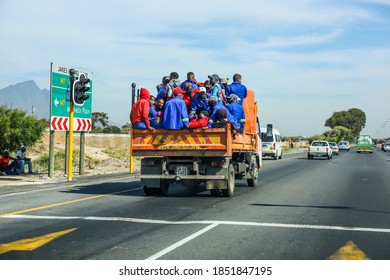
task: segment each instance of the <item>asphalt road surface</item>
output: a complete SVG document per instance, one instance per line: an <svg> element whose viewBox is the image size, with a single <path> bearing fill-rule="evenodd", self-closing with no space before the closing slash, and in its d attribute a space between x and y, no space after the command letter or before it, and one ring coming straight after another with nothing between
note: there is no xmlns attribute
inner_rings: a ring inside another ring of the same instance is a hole
<svg viewBox="0 0 390 280"><path fill-rule="evenodd" d="M319 260L349 258L383 260L390 260L390 154L375 150L373 154L351 152L342 152L331 160L321 159L308 160L305 153L291 155L280 160L265 159L259 187L253 188L247 186L245 181L237 181L234 196L230 198L222 197L213 197L203 189L190 189L172 184L168 197L146 196L139 185L139 180L132 175L78 179L77 181L38 186L0 187L0 259L7 260L52 260L75 260L92 259L115 260L260 260Z"/></svg>

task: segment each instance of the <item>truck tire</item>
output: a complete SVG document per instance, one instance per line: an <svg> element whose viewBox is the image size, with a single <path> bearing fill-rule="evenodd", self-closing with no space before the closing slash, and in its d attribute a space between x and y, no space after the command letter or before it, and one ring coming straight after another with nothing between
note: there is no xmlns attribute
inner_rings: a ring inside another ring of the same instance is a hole
<svg viewBox="0 0 390 280"><path fill-rule="evenodd" d="M253 171L249 173L252 177L247 179L247 183L249 187L256 187L258 185L259 181L259 167L257 163L256 158L253 158L254 162L250 163L253 164Z"/></svg>
<svg viewBox="0 0 390 280"><path fill-rule="evenodd" d="M226 181L226 184L227 188L221 190L224 197L232 197L234 193L235 183L235 173L234 168L232 164L230 164L228 168L228 177Z"/></svg>
<svg viewBox="0 0 390 280"><path fill-rule="evenodd" d="M158 189L156 189L158 194L162 196L167 196L169 189L169 180L161 179L160 180L160 188Z"/></svg>
<svg viewBox="0 0 390 280"><path fill-rule="evenodd" d="M279 159L282 159L283 153L282 151L279 157Z"/></svg>
<svg viewBox="0 0 390 280"><path fill-rule="evenodd" d="M210 192L211 196L216 197L222 196L221 195L221 193L219 189L210 189Z"/></svg>
<svg viewBox="0 0 390 280"><path fill-rule="evenodd" d="M155 194L155 190L154 188L150 188L146 186L143 187L143 188L145 195L149 196L153 196Z"/></svg>

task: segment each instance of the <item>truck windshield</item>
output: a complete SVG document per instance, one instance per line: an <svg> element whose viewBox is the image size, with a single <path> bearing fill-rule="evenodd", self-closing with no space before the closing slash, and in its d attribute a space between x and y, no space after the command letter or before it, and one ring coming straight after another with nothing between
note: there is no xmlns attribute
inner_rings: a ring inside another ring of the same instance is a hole
<svg viewBox="0 0 390 280"><path fill-rule="evenodd" d="M265 133L261 133L261 138L262 142L273 142L273 137L272 135L268 135Z"/></svg>

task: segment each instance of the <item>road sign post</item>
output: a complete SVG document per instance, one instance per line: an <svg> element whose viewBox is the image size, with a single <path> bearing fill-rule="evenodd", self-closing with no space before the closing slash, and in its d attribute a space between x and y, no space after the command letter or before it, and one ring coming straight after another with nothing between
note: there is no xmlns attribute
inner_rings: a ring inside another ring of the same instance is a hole
<svg viewBox="0 0 390 280"><path fill-rule="evenodd" d="M52 176L54 168L54 131L67 131L67 139L65 153L65 171L68 176L68 181L72 180L73 131L90 131L92 126L92 72L87 72L51 63L51 72L50 89L51 93L50 112L50 129L53 133L49 149L49 176ZM77 83L77 95L76 106L74 106L73 92L75 83Z"/></svg>

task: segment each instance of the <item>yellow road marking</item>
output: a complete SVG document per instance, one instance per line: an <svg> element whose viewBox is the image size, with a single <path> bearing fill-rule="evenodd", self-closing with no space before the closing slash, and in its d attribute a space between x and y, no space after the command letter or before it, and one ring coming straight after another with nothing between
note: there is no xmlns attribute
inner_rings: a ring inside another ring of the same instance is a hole
<svg viewBox="0 0 390 280"><path fill-rule="evenodd" d="M10 251L31 251L36 249L50 242L55 239L60 237L77 229L78 228L73 228L66 230L52 233L32 238L25 239L5 244L0 244L0 254L2 254L6 253Z"/></svg>
<svg viewBox="0 0 390 280"><path fill-rule="evenodd" d="M337 252L328 258L330 260L370 260L363 251L360 250L352 241L348 241L344 246L340 248Z"/></svg>
<svg viewBox="0 0 390 280"><path fill-rule="evenodd" d="M74 203L88 200L95 199L103 197L110 195L117 194L130 191L131 190L123 190L125 191L120 191L111 193L93 196L88 197L84 198L67 201L54 204L37 207L18 211L1 214L0 213L0 217L15 215L24 213L31 212L44 209L60 206Z"/></svg>

